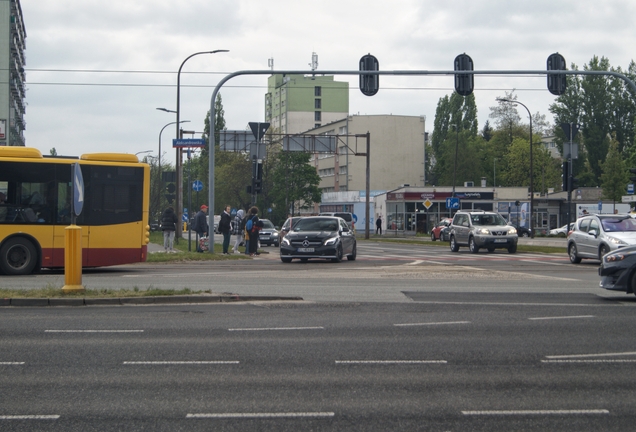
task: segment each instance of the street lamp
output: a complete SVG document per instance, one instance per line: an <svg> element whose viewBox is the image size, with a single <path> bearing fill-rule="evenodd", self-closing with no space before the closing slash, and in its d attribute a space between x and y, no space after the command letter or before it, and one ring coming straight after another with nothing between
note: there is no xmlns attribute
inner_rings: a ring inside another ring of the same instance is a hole
<svg viewBox="0 0 636 432"><path fill-rule="evenodd" d="M142 151L135 153L135 156L140 155L138 154L150 153L153 151L151 150L145 150L147 151Z"/></svg>
<svg viewBox="0 0 636 432"><path fill-rule="evenodd" d="M158 160L159 168L159 172L160 182L161 180L161 173L162 169L161 164L161 153L162 155L161 146L162 141L161 139L162 133L166 127L174 124L178 122L175 122L171 122L165 125L164 125L162 129L160 130L159 137L158 149L159 153ZM179 121L179 123L191 122L189 120ZM165 110L168 112L176 112L174 111L169 111ZM164 110L166 109L163 109L158 108L156 109Z"/></svg>
<svg viewBox="0 0 636 432"><path fill-rule="evenodd" d="M456 133L456 148L454 166L453 182L452 189L452 197L455 197L456 174L457 168L458 148L458 140L459 130L457 124L452 124L451 126L455 127Z"/></svg>
<svg viewBox="0 0 636 432"><path fill-rule="evenodd" d="M229 50L218 50L197 52L190 55L182 62L178 70L177 77L177 91L176 114L176 139L180 139L179 127L180 119L180 77L181 71L185 63L192 57L203 54L213 54L221 52L229 52ZM182 205L182 190L181 167L181 148L176 148L176 162L177 184L177 209L178 217L181 217ZM211 134L214 134L214 125L212 122L210 125ZM214 215L214 211L212 208L212 215ZM213 252L213 247L209 249Z"/></svg>
<svg viewBox="0 0 636 432"><path fill-rule="evenodd" d="M520 105L525 108L527 112L529 117L530 135L530 225L531 237L534 238L535 234L534 228L533 199L534 195L533 184L533 142L532 121L532 117L530 111L527 106L522 103L518 101L506 98L497 98L498 101L510 103L514 103Z"/></svg>

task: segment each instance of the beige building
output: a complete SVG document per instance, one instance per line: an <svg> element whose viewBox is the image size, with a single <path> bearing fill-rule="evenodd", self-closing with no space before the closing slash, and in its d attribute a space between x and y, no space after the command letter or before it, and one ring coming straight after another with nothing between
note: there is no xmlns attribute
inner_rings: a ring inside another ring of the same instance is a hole
<svg viewBox="0 0 636 432"><path fill-rule="evenodd" d="M312 161L321 179L320 188L325 192L362 191L366 190L366 156L357 154L365 154L368 148L365 135L368 131L370 139L370 190L390 190L405 184L414 186L423 184L424 164L425 116L375 115L350 115L340 120L309 130L306 134L340 135L337 141L337 154L314 154Z"/></svg>

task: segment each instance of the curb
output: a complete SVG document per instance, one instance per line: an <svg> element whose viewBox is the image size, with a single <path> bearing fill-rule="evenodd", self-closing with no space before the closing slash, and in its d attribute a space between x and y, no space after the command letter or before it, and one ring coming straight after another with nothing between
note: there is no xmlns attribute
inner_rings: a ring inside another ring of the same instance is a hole
<svg viewBox="0 0 636 432"><path fill-rule="evenodd" d="M227 303L258 301L302 301L303 297L265 296L216 295L207 296L199 295L180 295L176 296L159 296L137 297L107 298L0 298L0 307L23 307L68 306L106 306L164 304L178 304Z"/></svg>

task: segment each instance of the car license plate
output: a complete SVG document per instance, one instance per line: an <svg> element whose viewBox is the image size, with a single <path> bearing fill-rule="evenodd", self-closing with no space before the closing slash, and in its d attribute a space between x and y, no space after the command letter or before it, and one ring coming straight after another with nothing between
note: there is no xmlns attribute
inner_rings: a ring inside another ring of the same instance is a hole
<svg viewBox="0 0 636 432"><path fill-rule="evenodd" d="M506 243L507 241L507 239L495 239L494 242L497 243Z"/></svg>
<svg viewBox="0 0 636 432"><path fill-rule="evenodd" d="M310 252L314 252L314 248L298 248L298 250L296 251L301 252L307 253Z"/></svg>

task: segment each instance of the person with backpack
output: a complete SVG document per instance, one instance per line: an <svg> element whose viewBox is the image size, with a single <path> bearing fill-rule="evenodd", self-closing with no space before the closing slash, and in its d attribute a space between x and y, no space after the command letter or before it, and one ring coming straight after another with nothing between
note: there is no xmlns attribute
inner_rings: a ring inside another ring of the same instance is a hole
<svg viewBox="0 0 636 432"><path fill-rule="evenodd" d="M234 222L234 233L236 237L235 243L233 249L233 254L239 253L238 248L243 241L244 225L244 213L243 209L239 209L235 217Z"/></svg>
<svg viewBox="0 0 636 432"><path fill-rule="evenodd" d="M173 248L176 229L178 224L178 220L177 216L172 207L167 207L164 211L162 215L161 224L161 230L163 231L164 241L164 248L166 253L172 253L174 252Z"/></svg>
<svg viewBox="0 0 636 432"><path fill-rule="evenodd" d="M204 252L200 244L200 238L207 237L209 230L206 215L208 209L207 205L203 204L200 209L195 216L193 220L192 228L197 234L197 238L196 242L197 248L197 252Z"/></svg>
<svg viewBox="0 0 636 432"><path fill-rule="evenodd" d="M262 228L262 223L258 217L258 209L255 205L249 209L249 218L246 223L245 227L245 231L249 237L249 255L253 256L257 255L258 246L259 228L259 223Z"/></svg>

